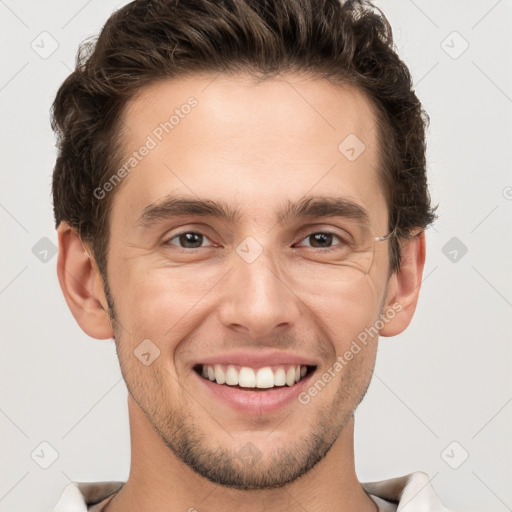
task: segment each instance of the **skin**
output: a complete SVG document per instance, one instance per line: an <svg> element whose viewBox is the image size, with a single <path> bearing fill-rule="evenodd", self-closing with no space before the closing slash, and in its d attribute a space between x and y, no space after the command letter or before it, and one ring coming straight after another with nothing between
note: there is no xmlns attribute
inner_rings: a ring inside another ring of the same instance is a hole
<svg viewBox="0 0 512 512"><path fill-rule="evenodd" d="M368 388L375 362L378 338L374 337L308 405L296 402L272 414L247 416L207 397L191 366L203 358L236 349L274 348L304 355L316 361L319 379L365 329L396 303L402 308L380 331L381 337L400 334L411 321L417 302L425 256L425 241L422 233L403 244L401 270L389 276L389 241L377 242L371 268L343 280L343 269L324 258L319 247L290 248L297 244L312 244L307 235L327 229L336 230L345 221L337 217L277 221L277 213L285 203L308 195L345 197L367 209L373 236L387 235L387 207L379 175L377 127L373 106L359 91L313 78L287 74L259 83L246 76L195 76L146 86L125 108L123 142L127 156L141 146L157 125L193 96L199 104L136 166L115 191L111 214L107 275L116 321L110 319L103 283L93 258L89 257L75 231L63 222L59 227L59 280L67 302L81 328L93 338L115 338L122 372L127 383L132 455L129 481L107 506L108 512L201 510L218 511L374 511L377 507L361 487L354 468L354 411ZM136 222L145 208L175 194L185 197L220 200L241 211L236 223L213 217L190 216L154 221L142 229ZM357 134L367 148L355 161L349 161L337 148L348 134ZM164 242L182 231L205 234L202 249L183 248ZM133 353L143 339L149 339L160 349L160 356L146 367ZM254 262L248 263L234 250L250 235L264 251ZM250 464L241 463L240 455L250 442L257 457Z"/></svg>

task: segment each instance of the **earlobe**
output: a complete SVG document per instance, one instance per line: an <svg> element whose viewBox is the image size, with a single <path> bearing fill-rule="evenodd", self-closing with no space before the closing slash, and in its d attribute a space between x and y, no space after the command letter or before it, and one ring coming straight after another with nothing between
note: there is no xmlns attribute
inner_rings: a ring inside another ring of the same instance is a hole
<svg viewBox="0 0 512 512"><path fill-rule="evenodd" d="M108 339L113 337L113 331L108 313L108 309L100 275L93 260L86 251L82 242L75 229L71 228L67 223L63 222L58 227L58 236L59 250L57 268L59 282L66 301L74 317L84 332L95 339Z"/></svg>
<svg viewBox="0 0 512 512"><path fill-rule="evenodd" d="M401 252L402 256L401 261L400 270L391 277L388 288L391 292L386 301L386 305L383 312L383 316L389 319L385 325L380 331L380 336L394 336L404 331L410 323L414 314L418 300L421 284L425 260L425 233L422 231L403 243Z"/></svg>

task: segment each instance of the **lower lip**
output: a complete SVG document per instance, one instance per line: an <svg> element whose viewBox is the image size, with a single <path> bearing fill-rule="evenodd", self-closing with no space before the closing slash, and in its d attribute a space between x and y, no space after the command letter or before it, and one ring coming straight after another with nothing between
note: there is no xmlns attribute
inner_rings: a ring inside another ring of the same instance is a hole
<svg viewBox="0 0 512 512"><path fill-rule="evenodd" d="M299 394L305 390L314 372L309 373L297 383L292 386L282 386L275 388L271 388L267 391L247 391L224 384L218 384L202 377L195 372L193 372L207 390L212 396L236 410L248 414L268 414L277 411L287 405L298 399Z"/></svg>

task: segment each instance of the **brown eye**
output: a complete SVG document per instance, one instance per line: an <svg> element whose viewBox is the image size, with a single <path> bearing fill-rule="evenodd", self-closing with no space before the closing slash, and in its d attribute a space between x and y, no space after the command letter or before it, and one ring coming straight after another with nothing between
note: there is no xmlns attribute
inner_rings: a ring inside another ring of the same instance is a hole
<svg viewBox="0 0 512 512"><path fill-rule="evenodd" d="M192 232L183 232L175 235L167 240L165 244L172 245L177 245L182 248L187 249L191 249L203 247L203 242L206 240L210 240L206 236L200 233ZM172 241L176 240L176 242Z"/></svg>
<svg viewBox="0 0 512 512"><path fill-rule="evenodd" d="M333 247L333 241L336 239L342 242L341 238L333 233L327 232L317 232L309 235L301 241L309 240L310 244L305 247L322 248L326 248L328 249ZM298 246L304 246L303 244Z"/></svg>

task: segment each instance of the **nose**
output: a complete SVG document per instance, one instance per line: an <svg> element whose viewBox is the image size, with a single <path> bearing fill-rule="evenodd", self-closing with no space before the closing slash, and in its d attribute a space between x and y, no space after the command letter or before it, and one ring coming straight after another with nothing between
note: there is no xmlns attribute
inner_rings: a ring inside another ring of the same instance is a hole
<svg viewBox="0 0 512 512"><path fill-rule="evenodd" d="M222 290L222 297L218 311L220 319L223 325L242 334L255 338L267 336L277 330L283 330L292 326L297 322L300 314L300 300L294 291L287 286L285 277L273 260L271 256L263 252L256 260L249 263L237 255L233 253L233 268L228 274Z"/></svg>

